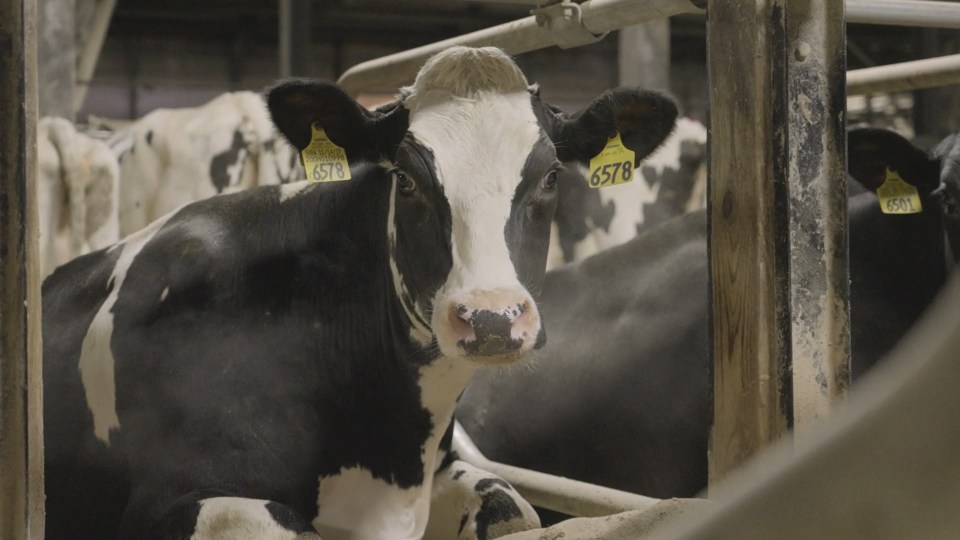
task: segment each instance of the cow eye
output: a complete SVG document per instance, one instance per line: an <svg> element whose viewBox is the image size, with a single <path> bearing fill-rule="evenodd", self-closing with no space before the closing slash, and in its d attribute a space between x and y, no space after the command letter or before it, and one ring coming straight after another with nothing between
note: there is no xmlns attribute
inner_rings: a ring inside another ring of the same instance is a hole
<svg viewBox="0 0 960 540"><path fill-rule="evenodd" d="M556 189L558 178L558 171L552 170L543 177L540 182L540 186L542 190L548 191L552 191Z"/></svg>
<svg viewBox="0 0 960 540"><path fill-rule="evenodd" d="M403 171L398 169L393 171L394 180L397 184L399 191L404 194L412 194L416 189L416 185L412 178Z"/></svg>

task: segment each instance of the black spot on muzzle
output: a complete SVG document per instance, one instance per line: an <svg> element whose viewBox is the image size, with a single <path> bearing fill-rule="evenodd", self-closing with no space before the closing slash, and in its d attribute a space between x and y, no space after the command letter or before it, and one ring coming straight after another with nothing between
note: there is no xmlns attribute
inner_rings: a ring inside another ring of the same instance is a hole
<svg viewBox="0 0 960 540"><path fill-rule="evenodd" d="M504 354L520 350L523 340L511 337L513 323L515 319L506 314L488 310L476 310L467 321L474 328L475 338L471 340L460 340L458 343L467 354L488 356Z"/></svg>

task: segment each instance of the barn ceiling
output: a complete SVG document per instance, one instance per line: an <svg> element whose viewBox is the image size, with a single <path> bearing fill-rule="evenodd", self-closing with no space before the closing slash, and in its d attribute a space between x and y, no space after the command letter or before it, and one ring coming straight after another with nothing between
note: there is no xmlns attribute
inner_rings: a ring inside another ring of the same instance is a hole
<svg viewBox="0 0 960 540"><path fill-rule="evenodd" d="M518 19L529 15L529 5L501 1L435 0L324 0L310 2L311 35L314 42L336 45L361 45L386 46L399 50L417 46ZM188 39L192 41L210 41L252 46L276 43L278 38L278 2L254 0L164 0L118 0L109 32L110 37L125 39L143 37ZM851 25L848 32L852 47L849 56L850 68L900 61L918 57L921 49L921 30L859 25ZM671 19L674 47L691 47L696 54L703 47L704 19L698 16L681 16Z"/></svg>

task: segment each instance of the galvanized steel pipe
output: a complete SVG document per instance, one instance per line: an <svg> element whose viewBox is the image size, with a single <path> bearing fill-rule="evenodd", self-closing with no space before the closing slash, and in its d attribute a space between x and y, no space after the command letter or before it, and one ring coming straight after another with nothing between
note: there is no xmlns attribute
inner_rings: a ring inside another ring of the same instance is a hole
<svg viewBox="0 0 960 540"><path fill-rule="evenodd" d="M474 444L460 424L455 422L452 446L462 459L474 466L498 476L510 483L528 502L539 507L579 517L598 517L626 511L650 508L661 500L640 495L495 462L488 460Z"/></svg>
<svg viewBox="0 0 960 540"><path fill-rule="evenodd" d="M920 0L846 0L846 22L851 23L862 23L867 24L960 29L960 4L951 2Z"/></svg>
<svg viewBox="0 0 960 540"><path fill-rule="evenodd" d="M536 24L535 16L525 18L442 41L364 62L350 68L337 81L347 93L354 96L365 90L374 88L395 87L411 81L419 68L427 58L453 45L478 46L496 46L511 54L518 54L554 45L559 41L556 35ZM589 0L580 5L584 27L595 34L600 34L642 22L684 13L696 13L704 11L692 0Z"/></svg>
<svg viewBox="0 0 960 540"><path fill-rule="evenodd" d="M847 72L847 96L884 92L906 91L955 84L960 84L960 54L854 70Z"/></svg>

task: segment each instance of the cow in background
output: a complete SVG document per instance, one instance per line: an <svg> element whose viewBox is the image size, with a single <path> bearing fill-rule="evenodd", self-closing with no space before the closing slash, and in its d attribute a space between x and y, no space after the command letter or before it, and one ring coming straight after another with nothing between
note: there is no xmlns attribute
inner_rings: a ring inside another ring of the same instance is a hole
<svg viewBox="0 0 960 540"><path fill-rule="evenodd" d="M661 147L636 169L634 180L628 183L593 189L588 186L586 169L571 165L561 176L560 205L556 214L548 268L553 268L569 262L581 260L595 253L628 241L640 232L675 216L706 207L706 154L707 130L699 121L679 117L674 130Z"/></svg>
<svg viewBox="0 0 960 540"><path fill-rule="evenodd" d="M155 110L111 135L107 142L119 162L121 179L119 219L121 236L126 236L184 204L220 193L236 191L256 186L286 183L304 178L296 150L276 134L262 96L254 92L240 91L221 95L199 107Z"/></svg>
<svg viewBox="0 0 960 540"><path fill-rule="evenodd" d="M449 450L454 406L466 383L481 367L520 362L547 341L537 306L557 196L560 162L588 162L616 131L640 160L660 145L675 121L676 105L662 94L634 89L608 90L581 113L566 116L545 105L512 60L499 49L454 47L430 59L397 104L369 112L334 85L297 79L277 86L269 94L270 112L281 133L301 150L323 131L351 163L351 180L326 184L295 183L230 193L195 202L165 216L111 248L82 256L56 270L43 284L46 529L48 538L150 538L238 539L351 538L356 540L487 539L536 525L536 514L506 483L460 462Z"/></svg>
<svg viewBox="0 0 960 540"><path fill-rule="evenodd" d="M705 486L712 400L708 327L709 313L706 213L697 212L670 221L623 244L546 274L539 304L551 336L533 369L481 373L470 383L458 406L457 416L480 450L493 460L660 498L696 496ZM849 217L852 375L856 379L882 358L914 324L945 282L959 254L960 231L960 137L953 135L928 154L892 131L856 128L848 133L849 173L860 182L850 182ZM906 216L883 213L876 194L888 166L917 188L924 211Z"/></svg>
<svg viewBox="0 0 960 540"><path fill-rule="evenodd" d="M39 221L40 269L44 277L50 274L54 268L82 254L108 246L119 239L118 207L119 203L119 172L116 158L105 143L77 130L69 120L55 117L44 117L39 120L37 127L37 194Z"/></svg>

